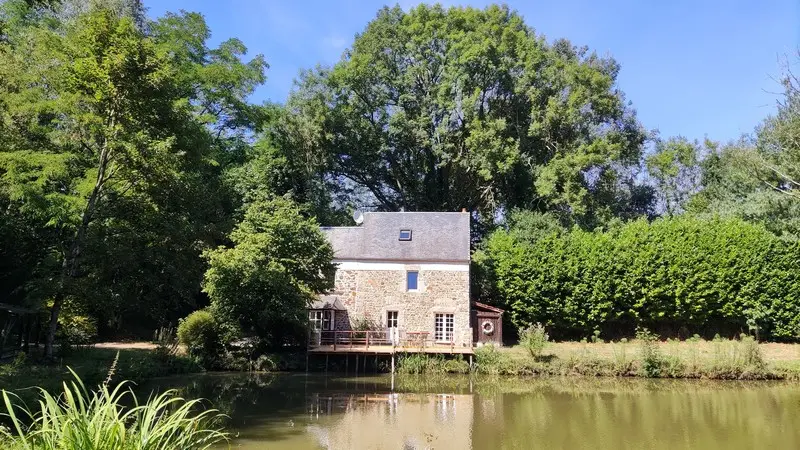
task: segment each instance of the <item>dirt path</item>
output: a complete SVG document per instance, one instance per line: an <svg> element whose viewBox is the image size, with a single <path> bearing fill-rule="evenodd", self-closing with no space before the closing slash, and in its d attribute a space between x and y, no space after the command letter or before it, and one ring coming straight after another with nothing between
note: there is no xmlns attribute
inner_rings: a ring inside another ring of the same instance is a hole
<svg viewBox="0 0 800 450"><path fill-rule="evenodd" d="M153 350L157 348L157 345L150 342L104 342L95 344L94 347L99 348L113 349L122 350L132 349Z"/></svg>

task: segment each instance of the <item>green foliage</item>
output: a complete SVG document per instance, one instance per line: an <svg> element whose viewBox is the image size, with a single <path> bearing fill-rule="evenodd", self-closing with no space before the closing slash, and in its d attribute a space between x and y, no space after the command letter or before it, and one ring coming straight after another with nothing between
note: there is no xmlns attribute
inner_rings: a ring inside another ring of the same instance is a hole
<svg viewBox="0 0 800 450"><path fill-rule="evenodd" d="M785 365L780 361L767 361L758 343L750 337L742 335L740 340L729 340L717 339L712 342L697 340L681 342L676 340L660 342L654 333L641 329L634 343L622 342L603 344L587 343L576 347L575 343L552 343L546 355L534 360L523 347L512 348L480 347L475 350L476 372L480 374L521 376L542 375L564 376L569 375L623 377L693 378L754 380L761 379L796 379L800 374L797 369Z"/></svg>
<svg viewBox="0 0 800 450"><path fill-rule="evenodd" d="M93 318L68 312L59 316L59 327L58 336L61 343L61 349L62 353L70 349L75 346L81 346L90 344L97 337L97 326L96 322Z"/></svg>
<svg viewBox="0 0 800 450"><path fill-rule="evenodd" d="M660 350L658 342L658 335L651 332L646 328L637 329L636 338L640 345L641 371L645 377L655 378L662 375L662 367L664 364L664 358Z"/></svg>
<svg viewBox="0 0 800 450"><path fill-rule="evenodd" d="M186 347L189 354L205 367L209 368L214 367L223 350L222 345L219 326L215 318L209 310L205 309L193 312L185 318L180 320L177 332L178 341Z"/></svg>
<svg viewBox="0 0 800 450"><path fill-rule="evenodd" d="M532 358L539 358L547 344L549 337L544 327L541 323L536 323L524 329L520 334L520 345L528 351Z"/></svg>
<svg viewBox="0 0 800 450"><path fill-rule="evenodd" d="M381 324L369 317L365 316L361 317L357 317L351 320L351 326L352 330L357 331L377 331L382 329Z"/></svg>
<svg viewBox="0 0 800 450"><path fill-rule="evenodd" d="M104 383L94 391L88 392L80 378L72 372L75 378L71 383L64 383L64 393L58 396L41 388L37 410L28 410L24 405L16 404L13 394L3 391L3 398L8 416L12 424L12 430L0 429L0 442L5 449L77 449L92 448L112 450L147 449L206 449L228 440L228 434L215 427L220 417L216 411L209 408L196 413L201 403L200 399L187 401L177 396L175 391L169 391L148 399L146 403L140 404L133 392L123 383L112 389Z"/></svg>
<svg viewBox="0 0 800 450"><path fill-rule="evenodd" d="M206 253L210 266L205 276L204 286L221 321L236 324L243 333L255 335L266 346L278 346L287 343L298 343L302 341L307 320L306 308L318 293L327 291L333 287L334 266L332 262L333 251L314 219L303 218L301 209L291 201L283 198L257 200L248 206L243 220L230 236L233 243L232 247L220 247Z"/></svg>
<svg viewBox="0 0 800 450"><path fill-rule="evenodd" d="M645 157L645 163L649 173L656 182L664 204L665 213L671 215L682 212L691 195L698 189L701 175L698 163L700 151L700 145L696 142L691 142L683 137L669 139L665 141L657 141L655 152Z"/></svg>
<svg viewBox="0 0 800 450"><path fill-rule="evenodd" d="M775 234L787 240L796 240L800 235L800 201L773 189L763 179L765 174L757 169L763 161L756 151L752 138L743 140L714 150L699 164L702 170L701 190L691 198L687 205L687 211L692 214L705 217L723 216L740 218L749 222L760 224ZM769 182L774 183L774 179Z"/></svg>
<svg viewBox="0 0 800 450"><path fill-rule="evenodd" d="M488 344L475 349L475 364L477 373L492 375L497 375L509 373L510 371L517 372L516 370L510 369L514 366L512 360L505 354L492 344Z"/></svg>
<svg viewBox="0 0 800 450"><path fill-rule="evenodd" d="M533 246L512 231L499 230L491 236L485 246L490 271L495 274L498 292L518 327L541 321L554 336L572 338L585 337L597 329L607 336L631 335L638 326L657 329L663 334L726 332L737 332L747 329L748 321L757 315L761 334L779 340L794 340L800 333L800 281L796 274L797 244L781 240L763 228L735 219L705 219L684 216L652 222L637 221L603 232L587 232L579 230L538 238Z"/></svg>
<svg viewBox="0 0 800 450"><path fill-rule="evenodd" d="M469 373L469 364L460 355L455 358L446 358L441 355L430 355L422 353L412 353L410 354L401 354L398 360L397 372L403 374L418 374L437 375L449 373Z"/></svg>
<svg viewBox="0 0 800 450"><path fill-rule="evenodd" d="M634 178L630 174L639 158L646 134L616 84L620 64L563 40L548 43L508 7L492 5L482 9L420 5L406 12L399 7L381 9L334 67L305 72L286 105L290 114L273 130L285 156L295 159L294 167L309 167L317 184L331 179L348 181L332 188L350 202L376 204L382 210L432 210L455 211L463 207L479 212L483 223L493 222L495 211L517 207L558 212L566 219L591 227L616 215L639 215Z"/></svg>
<svg viewBox="0 0 800 450"><path fill-rule="evenodd" d="M170 14L153 22L146 18L140 2L125 0L99 0L85 3L72 0L63 2L11 2L0 7L4 38L0 40L0 98L0 246L0 268L16 267L0 278L3 296L13 292L12 302L40 305L53 298L53 326L63 306L89 311L107 330L142 322L161 324L173 321L194 303L205 266L200 255L204 247L215 245L231 227L232 196L219 174L246 143L246 133L261 120L261 108L247 104L246 98L264 79L265 64L261 55L248 62L241 61L246 50L238 40L225 41L216 49L207 48L208 30L200 14Z"/></svg>
<svg viewBox="0 0 800 450"><path fill-rule="evenodd" d="M742 334L739 341L725 340L717 337L712 341L711 362L703 369L709 376L720 379L761 378L768 378L771 372L768 367L762 351L758 343L753 337Z"/></svg>
<svg viewBox="0 0 800 450"><path fill-rule="evenodd" d="M742 360L744 364L749 370L756 371L762 371L766 368L766 363L762 352L757 340L750 336L743 334L741 334L740 339L742 350Z"/></svg>

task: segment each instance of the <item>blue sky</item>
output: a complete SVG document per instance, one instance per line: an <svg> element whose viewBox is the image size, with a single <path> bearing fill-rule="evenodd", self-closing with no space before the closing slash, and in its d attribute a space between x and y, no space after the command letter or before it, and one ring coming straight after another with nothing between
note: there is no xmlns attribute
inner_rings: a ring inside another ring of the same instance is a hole
<svg viewBox="0 0 800 450"><path fill-rule="evenodd" d="M729 0L659 1L529 0L505 2L524 16L526 22L550 41L563 37L605 55L612 55L622 66L618 83L638 112L641 122L649 129L658 129L662 136L681 135L692 138L728 141L750 131L766 116L773 112L780 87L775 80L780 75L788 54L800 72L796 51L800 45L800 0ZM203 13L212 31L212 45L230 37L239 37L253 54L264 54L270 66L267 83L256 92L253 101L285 101L299 71L319 64L330 65L338 61L342 53L382 6L390 2L359 0L328 1L314 0L276 1L258 0L144 0L151 16L160 16L166 11L188 10ZM469 5L481 7L491 2L479 1L459 2L441 1L445 5ZM415 6L417 1L402 0L398 3L405 9Z"/></svg>

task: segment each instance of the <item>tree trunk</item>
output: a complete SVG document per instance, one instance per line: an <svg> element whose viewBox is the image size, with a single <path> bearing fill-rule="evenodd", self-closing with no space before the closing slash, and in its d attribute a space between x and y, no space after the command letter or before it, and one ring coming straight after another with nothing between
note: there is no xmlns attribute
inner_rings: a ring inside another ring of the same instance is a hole
<svg viewBox="0 0 800 450"><path fill-rule="evenodd" d="M58 291L55 296L53 305L51 309L50 320L47 332L45 347L45 358L52 359L58 319L70 282L76 275L78 261L87 232L96 210L104 185L108 181L112 147L111 142L116 134L116 109L112 106L108 112L108 120L107 124L111 134L106 136L101 148L98 160L98 170L95 185L89 197L73 241L63 263L60 283Z"/></svg>
<svg viewBox="0 0 800 450"><path fill-rule="evenodd" d="M105 183L109 160L107 144L100 155L96 183L90 195L79 226L77 230L69 252L66 256L62 265L62 271L59 289L55 296L50 316L45 345L45 358L52 359L58 319L71 279L75 277L77 270L77 264L88 229L96 209L102 189Z"/></svg>
<svg viewBox="0 0 800 450"><path fill-rule="evenodd" d="M45 358L52 359L53 355L53 349L57 327L58 319L64 298L62 289L62 291L56 294L50 314L50 318L45 341L44 354Z"/></svg>

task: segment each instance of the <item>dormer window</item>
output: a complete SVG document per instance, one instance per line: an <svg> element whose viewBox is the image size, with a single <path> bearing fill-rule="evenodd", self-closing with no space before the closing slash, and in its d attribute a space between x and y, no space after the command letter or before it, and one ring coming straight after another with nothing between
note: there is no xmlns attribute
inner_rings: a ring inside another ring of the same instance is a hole
<svg viewBox="0 0 800 450"><path fill-rule="evenodd" d="M412 231L409 229L405 230L400 230L399 239L399 241L411 241L412 239Z"/></svg>

